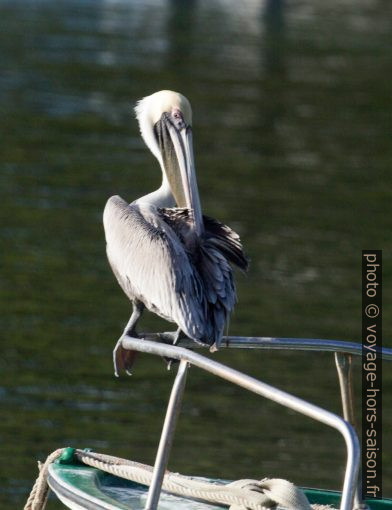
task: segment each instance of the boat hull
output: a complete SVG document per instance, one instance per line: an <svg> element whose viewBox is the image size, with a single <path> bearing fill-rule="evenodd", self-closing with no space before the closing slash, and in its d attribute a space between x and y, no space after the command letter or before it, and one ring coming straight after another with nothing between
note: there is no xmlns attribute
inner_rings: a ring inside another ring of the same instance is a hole
<svg viewBox="0 0 392 510"><path fill-rule="evenodd" d="M49 468L48 484L67 509L75 510L144 510L148 491L148 487L114 476L94 468L84 465L52 463ZM158 510L220 510L222 506L206 503L172 495L162 491ZM308 488L303 489L311 504L315 503L329 505L339 509L341 494L336 491ZM392 499L384 499L380 500L371 500L367 502L371 510L392 510ZM213 483L217 480L209 480Z"/></svg>

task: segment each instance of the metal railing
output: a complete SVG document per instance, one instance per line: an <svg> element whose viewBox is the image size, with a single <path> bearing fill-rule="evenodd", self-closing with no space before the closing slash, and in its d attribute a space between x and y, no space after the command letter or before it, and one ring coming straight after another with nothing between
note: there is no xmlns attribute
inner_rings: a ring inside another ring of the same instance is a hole
<svg viewBox="0 0 392 510"><path fill-rule="evenodd" d="M184 347L201 347L189 340L181 340L177 346L169 345L164 334L148 334L142 339L138 338L124 337L122 341L123 348L173 359L180 361L177 374L172 388L154 466L153 476L147 499L145 510L156 510L160 495L162 483L168 461L178 415L180 411L182 398L184 391L188 366L193 365L257 394L336 429L343 437L346 445L347 455L340 510L349 510L353 508L354 499L359 503L358 488L358 475L360 459L360 448L358 438L353 425L354 420L352 406L349 401L352 396L350 355L362 355L362 344L330 340L312 339L243 337L223 337L221 347L229 348L309 350L334 352L339 376L344 414L344 418L304 400L197 353ZM392 360L392 349L383 349L378 353L385 359Z"/></svg>
<svg viewBox="0 0 392 510"><path fill-rule="evenodd" d="M220 348L262 349L267 350L291 350L346 353L359 356L362 356L362 344L357 342L323 339L282 338L280 337L255 337L233 336L227 336L222 338ZM143 333L143 339L163 343L171 344L173 339L172 333L167 333ZM181 339L177 345L181 347L196 349L206 349L206 347L189 339ZM374 347L374 352L378 353L384 360L392 360L392 348L382 348Z"/></svg>

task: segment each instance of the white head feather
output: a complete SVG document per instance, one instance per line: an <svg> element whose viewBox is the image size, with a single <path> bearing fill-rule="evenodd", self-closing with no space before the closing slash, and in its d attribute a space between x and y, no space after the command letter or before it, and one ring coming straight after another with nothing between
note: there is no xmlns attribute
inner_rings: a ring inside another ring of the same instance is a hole
<svg viewBox="0 0 392 510"><path fill-rule="evenodd" d="M135 109L136 116L138 120L141 135L147 146L158 160L162 167L162 159L157 141L155 137L153 128L156 123L161 117L164 112L171 113L173 109L179 109L181 112L187 125L192 125L192 112L190 104L186 97L179 93L167 90L162 90L144 98L137 102Z"/></svg>

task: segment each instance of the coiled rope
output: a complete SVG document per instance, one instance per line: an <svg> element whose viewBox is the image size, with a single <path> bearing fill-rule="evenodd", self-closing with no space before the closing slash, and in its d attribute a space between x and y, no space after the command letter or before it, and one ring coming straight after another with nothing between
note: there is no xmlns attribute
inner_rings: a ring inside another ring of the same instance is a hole
<svg viewBox="0 0 392 510"><path fill-rule="evenodd" d="M23 510L43 510L46 506L46 504L49 492L49 487L47 483L48 473L48 466L52 463L62 455L66 448L61 448L51 453L47 458L44 464L38 461L39 474L35 482Z"/></svg>
<svg viewBox="0 0 392 510"><path fill-rule="evenodd" d="M276 479L271 480L265 479L260 481L252 480L241 480L226 485L202 481L171 472L167 472L163 480L162 489L168 492L185 497L216 503L231 505L231 510L263 510L279 504L288 508L299 510L310 510L310 506L304 493L292 484L284 480ZM150 466L127 460L121 459L107 455L78 451L75 456L83 463L121 477L147 486L151 484L153 468ZM272 494L275 499L270 499Z"/></svg>
<svg viewBox="0 0 392 510"><path fill-rule="evenodd" d="M163 482L162 489L176 495L229 506L231 510L269 510L278 506L291 510L320 510L327 507L318 505L310 505L303 491L290 482L281 479L241 480L227 484L207 482L171 472L166 472ZM116 476L147 486L151 484L153 468L144 464L108 455L72 449L72 454L78 461ZM44 510L49 492L47 481L49 465L62 455L68 450L63 448L55 451L49 456L43 465L39 463L40 472L25 506L23 510Z"/></svg>

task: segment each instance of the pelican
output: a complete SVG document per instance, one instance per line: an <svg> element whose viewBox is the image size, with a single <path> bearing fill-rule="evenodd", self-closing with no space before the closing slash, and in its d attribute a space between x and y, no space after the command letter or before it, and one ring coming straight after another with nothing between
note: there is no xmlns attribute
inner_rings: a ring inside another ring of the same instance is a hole
<svg viewBox="0 0 392 510"><path fill-rule="evenodd" d="M192 139L192 111L189 101L180 93L164 90L144 98L137 103L135 110L142 138L159 163L162 171L162 183L159 189L136 200L129 204L119 196L112 196L106 203L103 218L108 260L120 286L133 304L132 315L114 349L113 356L115 375L122 369L129 374L135 353L123 349L121 341L126 336L137 337L136 327L144 308L177 325L178 329L173 336L174 344L182 334L198 343L210 346L212 351L218 350L225 326L236 302L236 291L233 279L232 263L246 272L248 265L239 237L232 229L217 220L202 215L195 170Z"/></svg>

